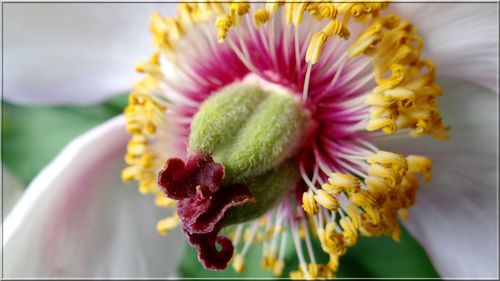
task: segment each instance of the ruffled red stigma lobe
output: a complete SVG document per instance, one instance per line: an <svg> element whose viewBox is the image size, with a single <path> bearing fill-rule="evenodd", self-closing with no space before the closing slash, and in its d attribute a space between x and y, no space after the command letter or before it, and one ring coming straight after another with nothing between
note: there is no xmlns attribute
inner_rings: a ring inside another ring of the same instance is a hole
<svg viewBox="0 0 500 281"><path fill-rule="evenodd" d="M198 256L205 268L220 270L225 268L232 256L233 246L228 238L217 235L222 227L222 220L226 211L231 207L243 205L253 196L246 185L237 183L221 185L224 174L224 167L220 163L215 163L210 156L191 155L186 164L181 159L175 158L167 160L165 167L159 174L158 183L162 191L169 197L178 201L177 210L184 232L188 235L190 244L198 250ZM223 247L219 252L216 248L216 243Z"/></svg>
<svg viewBox="0 0 500 281"><path fill-rule="evenodd" d="M198 253L198 258L204 267L208 269L217 270L222 270L226 268L228 263L233 255L234 247L230 239L226 237L217 235L221 228L221 223L219 223L216 228L212 232L204 234L188 233L185 228L184 231L188 236L190 244L197 249ZM222 248L219 252L216 247L216 243Z"/></svg>
<svg viewBox="0 0 500 281"><path fill-rule="evenodd" d="M175 158L167 160L164 169L159 173L158 184L165 194L170 198L177 200L193 197L197 194L197 186L202 186L209 190L212 193L218 190L224 176L224 167L218 163L214 163L212 158L208 156L193 155L195 156L190 156L186 164L181 159Z"/></svg>

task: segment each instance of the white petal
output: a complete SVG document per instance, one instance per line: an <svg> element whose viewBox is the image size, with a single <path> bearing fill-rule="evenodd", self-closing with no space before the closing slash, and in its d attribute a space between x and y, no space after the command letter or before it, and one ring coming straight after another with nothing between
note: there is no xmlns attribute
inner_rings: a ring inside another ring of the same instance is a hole
<svg viewBox="0 0 500 281"><path fill-rule="evenodd" d="M2 210L5 217L9 213L12 208L21 196L25 188L19 179L2 164L2 176L3 180L2 185L2 189L0 206L2 206Z"/></svg>
<svg viewBox="0 0 500 281"><path fill-rule="evenodd" d="M417 202L410 212L410 218L406 225L411 233L419 240L429 255L441 277L479 278L498 277L498 245L497 234L498 214L497 191L496 187L498 167L496 161L498 153L497 148L498 109L497 96L485 89L472 84L453 80L448 80L441 83L446 93L440 100L444 121L452 126L451 141L440 141L429 139L420 139L398 140L383 143L386 149L406 154L419 154L429 156L433 161L433 179L431 183L422 185L417 196Z"/></svg>
<svg viewBox="0 0 500 281"><path fill-rule="evenodd" d="M101 101L111 96L128 91L133 82L139 79L139 75L135 73L135 63L147 60L153 49L149 27L151 13L158 11L163 15L173 15L175 11L175 4L104 3L41 4L11 3L4 6L3 28L4 32L4 97L11 102L33 104L86 104Z"/></svg>
<svg viewBox="0 0 500 281"><path fill-rule="evenodd" d="M127 137L123 115L92 130L73 141L35 178L17 205L6 220L4 227L4 277L123 277L168 277L172 275L182 252L182 236L179 230L166 237L159 236L156 231L156 222L166 215L165 210L155 206L151 197L140 196L133 185L125 185L121 183L120 172L124 165L122 160L126 147Z"/></svg>
<svg viewBox="0 0 500 281"><path fill-rule="evenodd" d="M477 83L496 91L497 87L498 63L498 8L496 3L421 3L417 4L401 3L395 3L394 8L397 12L413 22L425 40L424 57L434 60L437 65L438 74L461 79Z"/></svg>

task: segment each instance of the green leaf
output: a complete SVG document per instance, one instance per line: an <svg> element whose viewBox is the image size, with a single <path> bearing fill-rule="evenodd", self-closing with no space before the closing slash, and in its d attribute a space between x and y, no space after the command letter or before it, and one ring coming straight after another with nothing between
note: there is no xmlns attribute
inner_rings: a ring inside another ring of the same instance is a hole
<svg viewBox="0 0 500 281"><path fill-rule="evenodd" d="M2 101L2 155L4 164L27 186L34 176L55 157L66 144L79 135L116 115L121 114L127 103L127 95L120 95L100 105L86 106L59 106L55 107L45 106L19 106Z"/></svg>
<svg viewBox="0 0 500 281"><path fill-rule="evenodd" d="M419 244L411 236L408 232L402 228L401 239L399 243L388 237L361 237L357 245L349 249L341 259L337 277L352 278L356 277L391 278L414 277L437 278L438 276L429 259ZM251 277L273 277L270 272L261 269L260 264L262 249L261 245L254 245L245 258L246 268L243 273L238 274L229 266L225 271L211 271L203 269L198 260L194 249L186 245L186 251L178 270L180 277L192 278L211 277L228 277L232 278ZM288 239L287 252L285 259L287 263L283 277L288 277L289 272L297 269L299 264L291 239ZM328 263L328 257L322 250L318 241L313 238L313 246L317 261L324 264Z"/></svg>

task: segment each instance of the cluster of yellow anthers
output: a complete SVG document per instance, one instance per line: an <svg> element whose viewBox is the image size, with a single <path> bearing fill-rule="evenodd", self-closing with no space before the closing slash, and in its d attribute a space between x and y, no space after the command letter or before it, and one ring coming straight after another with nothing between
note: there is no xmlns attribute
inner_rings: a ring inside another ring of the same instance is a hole
<svg viewBox="0 0 500 281"><path fill-rule="evenodd" d="M158 13L154 13L151 20L150 30L153 35L153 44L159 51L167 55L174 61L177 59L172 54L175 50L177 46L177 41L185 35L190 25L211 20L212 20L213 16L224 13L224 4L215 2L202 2L198 3L179 3L177 6L177 18L171 17L164 18Z"/></svg>
<svg viewBox="0 0 500 281"><path fill-rule="evenodd" d="M442 133L450 128L441 124L441 117L436 105L436 98L441 95L441 88L435 83L435 67L431 60L420 60L420 51L423 45L422 40L416 33L416 29L408 22L401 19L395 15L389 15L376 19L365 29L351 46L349 55L353 57L364 54L372 58L375 79L378 85L366 98L365 103L371 106L370 112L371 117L366 128L370 131L381 129L384 133L391 134L400 129L409 129L414 136L429 135L439 139L446 139L447 135Z"/></svg>
<svg viewBox="0 0 500 281"><path fill-rule="evenodd" d="M366 127L370 131L380 130L390 135L399 129L408 129L415 136L426 134L439 138L447 138L444 133L448 128L442 125L435 99L442 94L439 86L434 83L435 69L432 62L419 59L423 42L411 24L395 15L379 16L380 11L387 7L387 3L328 3L309 1L302 3L286 3L282 1L270 1L261 9L254 10L252 16L249 2L219 3L215 2L183 3L177 5L177 17L162 18L159 14L154 14L151 21L151 30L157 51L148 62L138 65L137 70L145 74L145 78L134 86L126 112L127 128L132 135L125 161L130 165L123 172L123 180L138 180L140 193L156 193L156 204L163 207L175 207L175 202L163 196L156 187L156 173L163 163L154 155L160 155L154 148L157 127L164 115L166 108L154 98L153 92L159 91L158 84L163 78L160 70L159 55L166 55L174 64L178 59L175 54L180 45L178 40L190 33L190 25L214 20L219 42L228 39L231 44L230 30L239 26L244 16L253 17L255 28L260 28L272 20L279 7L283 10L284 21L298 30L306 13L319 22L325 22L325 27L313 34L307 49L305 59L310 68L320 60L322 50L327 41L336 37L346 41L351 37L350 20L366 26L349 48L349 57L364 55L370 57L374 68L374 76L377 86L364 102L370 107L370 117ZM430 180L431 160L420 156L404 156L381 151L365 160L369 165L366 177L360 178L338 173L331 174L328 183L303 194L303 207L313 225L313 232L330 258L328 264L322 265L315 262L300 265L299 270L291 273L291 277L332 277L337 270L339 257L343 255L348 247L356 244L359 235L391 235L395 239L399 239L398 215L406 219L406 209L414 203L419 183L415 173L422 173L426 182ZM266 231L260 232L254 227L245 229L242 240L246 241L242 251L233 257L233 266L236 271L242 271L244 267L244 257L251 242L264 242L262 266L273 271L274 275L281 275L284 269L283 255L275 252L275 242L278 232L286 237L285 224L276 219L276 227L266 227ZM158 232L165 234L178 224L178 214L174 214L158 223ZM308 226L304 223L299 226L302 234L307 233ZM239 234L233 234L233 242L237 247Z"/></svg>
<svg viewBox="0 0 500 281"><path fill-rule="evenodd" d="M330 262L326 265L308 265L319 268L315 271L309 269L309 274L317 273L332 274L337 270L338 259L346 252L346 248L356 244L359 234L367 236L392 235L393 239L399 240L399 227L397 221L398 215L407 220L406 209L414 204L416 192L420 184L415 173L422 173L426 182L430 181L430 173L432 162L426 157L410 155L406 157L390 152L380 151L365 160L369 163L368 176L362 180L349 174L333 173L327 183L323 184L321 189L311 189L303 194L303 209L316 225L316 233L324 251L330 255ZM300 272L295 272L296 277L301 277ZM315 277L329 277L326 275L318 275ZM347 199L341 204L341 199ZM337 220L337 213L340 217Z"/></svg>
<svg viewBox="0 0 500 281"><path fill-rule="evenodd" d="M350 36L347 28L347 24L350 18L353 17L360 21L364 21L373 16L377 15L380 10L388 5L385 3L323 3L312 1L305 1L301 3L285 3L285 1L271 1L265 4L265 9L257 9L253 15L255 27L259 28L265 23L270 20L280 6L284 7L284 15L286 24L292 24L297 27L301 25L305 12L308 12L316 21L329 20L329 23L320 31L316 33L311 41L308 51L306 61L314 64L319 57L323 45L326 40L335 35L346 39ZM217 18L216 25L218 32L218 37L220 42L224 41L228 34L231 27L237 26L242 16L250 12L250 3L239 2L229 4L229 12L224 14L219 14ZM338 20L339 16L343 19Z"/></svg>
<svg viewBox="0 0 500 281"><path fill-rule="evenodd" d="M129 166L122 171L122 178L125 182L136 180L139 184L139 192L142 194L156 194L156 204L161 207L170 208L175 207L175 201L166 197L157 187L156 179L158 170L162 167L163 159L158 159L159 154L155 151L154 144L156 137L157 128L164 120L166 107L158 102L158 100L154 97L154 93L160 92L159 82L162 78L159 59L159 53L154 53L148 62L139 63L136 67L137 72L146 74L144 78L133 85L133 89L129 96L129 103L125 110L126 124L127 130L132 137L127 146L127 152L125 156L125 161ZM158 222L157 229L161 234L165 234L179 223L175 213L171 216Z"/></svg>

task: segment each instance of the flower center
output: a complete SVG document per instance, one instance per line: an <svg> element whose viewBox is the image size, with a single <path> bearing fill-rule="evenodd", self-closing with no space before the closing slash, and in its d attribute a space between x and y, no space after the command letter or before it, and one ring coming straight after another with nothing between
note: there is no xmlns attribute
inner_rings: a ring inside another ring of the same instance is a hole
<svg viewBox="0 0 500 281"><path fill-rule="evenodd" d="M445 140L448 127L443 124L435 101L442 93L435 81L436 70L432 61L420 57L423 41L411 23L386 11L387 3L314 2L290 3L272 1L265 4L244 2L179 4L177 18L164 18L157 14L152 15L151 29L156 50L148 62L140 63L136 69L146 77L135 85L126 111L128 131L133 135L125 159L129 166L122 173L124 180L138 180L140 193L155 193L157 206L177 207L172 216L160 221L157 226L159 233L165 234L180 222L191 243L198 251L199 259L207 269L224 269L234 252L233 267L238 273L244 269L244 258L252 243L263 242L263 267L280 276L285 268L284 255L287 235L291 234L300 265L291 277L332 277L337 268L339 259L362 236L390 235L399 240L398 217L407 218L407 211L414 203L419 184L417 174L422 174L426 183L430 178L431 160L422 156L398 154L378 149L373 143L385 140L388 135L408 133L416 137L426 135ZM330 258L328 264L318 264L313 251L310 229ZM232 224L239 225L227 228L230 240L218 234L221 229ZM158 182L156 175L165 162L169 158L159 175ZM261 219L247 222L261 215Z"/></svg>
<svg viewBox="0 0 500 281"><path fill-rule="evenodd" d="M177 209L184 231L189 237L190 244L198 249L200 259L208 269L223 269L231 258L233 251L231 241L217 234L222 227L255 219L270 210L291 190L295 188L299 175L297 161L290 160L301 145L309 130L310 118L308 113L291 93L278 85L248 77L242 81L227 86L215 93L202 104L192 121L188 147L189 159L185 164L180 158L168 159L163 170L159 174L158 183L163 192L171 199L178 200ZM221 246L223 250L217 251L215 243Z"/></svg>

